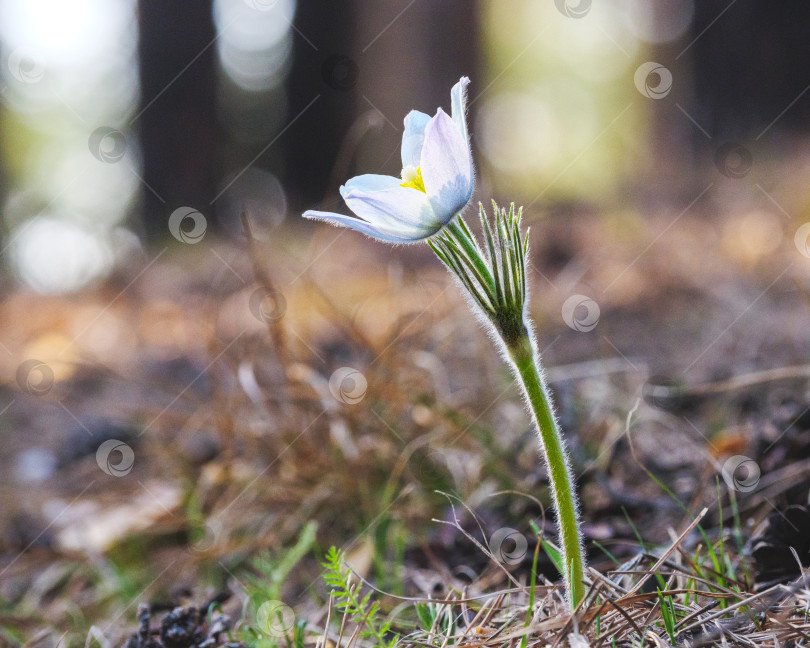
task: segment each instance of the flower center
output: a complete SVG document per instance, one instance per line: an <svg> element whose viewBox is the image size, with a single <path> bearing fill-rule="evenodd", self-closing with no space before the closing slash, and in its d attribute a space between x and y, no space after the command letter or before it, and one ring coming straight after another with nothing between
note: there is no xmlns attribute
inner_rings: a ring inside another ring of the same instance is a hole
<svg viewBox="0 0 810 648"><path fill-rule="evenodd" d="M413 188L426 194L426 192L422 176L421 167L416 167L409 165L402 169L401 177L403 181L400 186Z"/></svg>

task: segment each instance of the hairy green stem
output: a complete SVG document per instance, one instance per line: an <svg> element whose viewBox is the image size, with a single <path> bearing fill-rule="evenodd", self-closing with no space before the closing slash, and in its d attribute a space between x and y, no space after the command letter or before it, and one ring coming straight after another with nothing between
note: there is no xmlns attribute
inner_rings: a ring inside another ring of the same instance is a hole
<svg viewBox="0 0 810 648"><path fill-rule="evenodd" d="M536 356L530 331L525 326L522 335L506 343L508 354L534 417L550 478L551 487L556 507L561 539L561 550L568 573L563 575L568 587L568 596L573 609L577 606L585 595L584 576L584 555L578 521L578 509L572 476L564 443L555 418L549 395L539 369L539 360Z"/></svg>
<svg viewBox="0 0 810 648"><path fill-rule="evenodd" d="M478 309L502 340L517 380L521 385L537 426L541 446L548 470L561 534L561 548L568 601L574 609L584 598L584 556L578 522L577 500L564 443L556 422L551 402L540 369L540 363L526 311L526 271L528 248L528 231L523 238L520 232L522 209L516 211L513 203L507 211L493 203L494 218L490 220L481 204L479 210L484 237L484 247L480 246L461 217L449 223L441 234L428 242L439 258L460 281L472 299L474 309Z"/></svg>

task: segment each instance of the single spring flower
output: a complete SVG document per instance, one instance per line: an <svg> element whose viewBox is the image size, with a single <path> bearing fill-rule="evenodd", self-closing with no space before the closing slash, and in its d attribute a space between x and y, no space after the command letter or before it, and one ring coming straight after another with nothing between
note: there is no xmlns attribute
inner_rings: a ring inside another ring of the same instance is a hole
<svg viewBox="0 0 810 648"><path fill-rule="evenodd" d="M451 117L440 108L433 117L414 109L405 117L401 153L403 170L400 178L385 175L367 174L354 177L340 187L340 193L349 208L357 217L328 212L307 211L303 217L321 220L350 228L382 241L393 243L411 243L431 237L440 231L470 202L474 185L473 166L467 126L465 117L467 77L463 77L451 89Z"/></svg>
<svg viewBox="0 0 810 648"><path fill-rule="evenodd" d="M364 175L351 179L339 191L355 217L327 212L307 211L304 216L348 227L385 242L410 243L425 239L439 258L456 277L469 298L473 309L487 326L522 388L525 400L536 425L542 453L547 467L560 530L561 571L567 586L567 598L573 609L585 598L585 557L580 529L576 490L564 439L559 428L550 393L547 387L527 306L528 235L520 234L522 210L495 208L494 218L489 220L482 205L480 212L484 244L480 245L459 213L471 199L473 188L473 168L465 116L465 91L469 80L464 76L451 90L452 119L439 108L434 118L415 110L407 115L402 145L402 178L378 175Z"/></svg>

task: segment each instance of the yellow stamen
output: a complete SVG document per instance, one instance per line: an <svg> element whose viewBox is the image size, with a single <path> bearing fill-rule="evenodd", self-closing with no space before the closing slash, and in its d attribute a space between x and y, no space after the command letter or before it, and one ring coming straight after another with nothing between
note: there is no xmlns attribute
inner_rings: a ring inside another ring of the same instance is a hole
<svg viewBox="0 0 810 648"><path fill-rule="evenodd" d="M409 165L403 168L401 176L404 182L400 184L400 186L413 188L426 194L426 192L422 176L421 167L414 167Z"/></svg>

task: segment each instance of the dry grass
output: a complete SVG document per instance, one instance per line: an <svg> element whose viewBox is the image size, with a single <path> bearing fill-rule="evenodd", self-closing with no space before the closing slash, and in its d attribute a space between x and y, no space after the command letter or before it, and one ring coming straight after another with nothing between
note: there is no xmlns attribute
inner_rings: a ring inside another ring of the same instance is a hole
<svg viewBox="0 0 810 648"><path fill-rule="evenodd" d="M537 551L533 606L531 580L535 539L530 520L553 538L553 518L545 522L542 508L549 500L532 433L508 373L427 249L391 250L324 228L307 245L285 231L247 257L243 247L221 242L211 251L169 253L117 298L132 276L71 300L14 294L0 306L6 342L20 357L0 358L0 374L17 404L5 415L12 434L3 448L0 619L10 642L36 638L35 645L82 645L93 623L115 644L135 628L136 601L178 600L177 587L192 589L199 601L226 587L241 595L228 604L235 619L261 572L253 560L265 554L267 571L281 561L310 521L318 523L317 540L279 585L279 595L307 624L306 643L325 636L337 648L370 643L348 621L340 640L339 613L330 607L318 564L329 545L343 546L357 575L392 595L377 595L407 644L438 646L619 645L670 644L664 616L671 612L676 643L696 645L803 645L808 591L802 580L755 591L749 562L750 537L773 510L807 499L809 455L804 427L774 405L774 394L803 404L808 377L801 350L808 345L807 310L793 286L809 280L798 267L780 276L792 247L787 235L777 251L717 254L716 233L732 236L737 228L686 216L668 231L667 244L635 259L669 221L617 215L555 219L533 226L532 309L572 450L585 513L585 532L623 564L615 565L593 546L589 602L572 616L565 611L551 559ZM69 428L99 415L132 424L136 466L126 479L101 475L91 453L65 462L48 482L28 492L12 477L13 458L35 438L46 447L70 446ZM722 460L732 454L754 454L763 469L759 490L732 498L717 482ZM52 364L58 379L50 392L39 398L12 391L18 361L33 355ZM571 293L599 295L601 323L590 335L571 331L560 320L560 305ZM507 571L486 556L493 532L511 526L531 541L526 557ZM343 365L358 368L369 385L361 402L339 403L329 391L329 377ZM670 391L668 403L644 403L628 418L651 375L680 376L687 389ZM284 294L283 317L261 320L249 308L255 291ZM433 625L425 628L410 598L433 602ZM110 516L133 502L135 525ZM438 491L451 493L469 508L453 509ZM52 505L75 501L55 522ZM692 525L704 507L703 535ZM661 492L656 479L684 504ZM640 549L633 525L647 544Z"/></svg>
<svg viewBox="0 0 810 648"><path fill-rule="evenodd" d="M713 570L712 564L700 560L701 547L688 540L706 513L705 509L673 542L653 555L640 553L628 562L605 572L589 569L590 586L587 597L572 614L560 587L541 577L533 586L519 583L488 593L481 593L481 582L446 584L453 595L445 598L400 597L382 592L355 574L363 589L394 606L393 631L400 632L399 646L525 647L530 646L717 646L803 646L810 640L808 619L810 596L807 573L789 583L773 585L754 593L746 583ZM349 648L354 645L380 646L379 642L360 638L366 624L336 613L331 600L326 612L325 629L315 635L318 647ZM485 548L481 547L499 570L505 569ZM726 555L730 569L740 557ZM534 556L534 575L541 543L537 543ZM315 629L324 610L315 615ZM339 624L328 623L337 616Z"/></svg>

